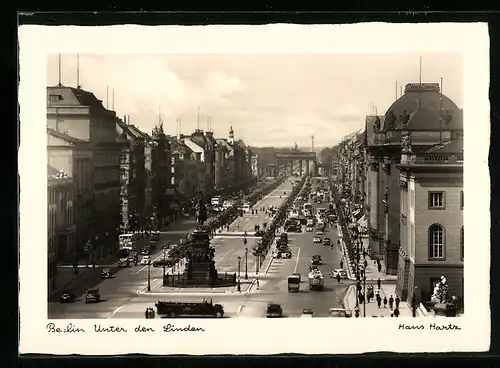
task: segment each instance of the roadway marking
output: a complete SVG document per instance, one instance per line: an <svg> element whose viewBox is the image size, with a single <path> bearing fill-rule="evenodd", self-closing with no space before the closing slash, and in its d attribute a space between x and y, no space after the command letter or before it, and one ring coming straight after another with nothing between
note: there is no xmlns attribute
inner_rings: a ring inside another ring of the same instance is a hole
<svg viewBox="0 0 500 368"><path fill-rule="evenodd" d="M244 306L242 305L240 305L238 309L237 314L238 316L240 314Z"/></svg>
<svg viewBox="0 0 500 368"><path fill-rule="evenodd" d="M299 257L300 253L300 246L298 249L297 255L296 262L294 270L293 274L294 272L295 274L298 266Z"/></svg>
<svg viewBox="0 0 500 368"><path fill-rule="evenodd" d="M123 305L119 307L114 310L107 318L108 319L113 317L120 309L124 307L124 305Z"/></svg>

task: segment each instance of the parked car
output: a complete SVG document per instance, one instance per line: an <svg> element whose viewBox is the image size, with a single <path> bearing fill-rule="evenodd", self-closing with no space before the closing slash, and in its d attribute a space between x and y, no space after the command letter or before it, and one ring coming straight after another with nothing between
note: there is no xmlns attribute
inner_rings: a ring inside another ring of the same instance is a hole
<svg viewBox="0 0 500 368"><path fill-rule="evenodd" d="M324 235L324 231L322 230L318 230L316 231L316 235L320 236L318 235Z"/></svg>
<svg viewBox="0 0 500 368"><path fill-rule="evenodd" d="M70 303L75 302L76 298L73 292L69 290L63 290L60 297L60 303Z"/></svg>
<svg viewBox="0 0 500 368"><path fill-rule="evenodd" d="M151 259L149 255L145 255L147 256L143 256L141 260L141 265L147 265L151 264Z"/></svg>
<svg viewBox="0 0 500 368"><path fill-rule="evenodd" d="M313 232L313 228L311 227L306 227L306 232Z"/></svg>
<svg viewBox="0 0 500 368"><path fill-rule="evenodd" d="M85 303L87 304L92 302L99 303L100 301L100 296L99 289L88 289L87 291L86 289L85 299Z"/></svg>
<svg viewBox="0 0 500 368"><path fill-rule="evenodd" d="M352 317L352 312L345 309L339 308L330 308L329 311L329 317L332 318L348 318Z"/></svg>
<svg viewBox="0 0 500 368"><path fill-rule="evenodd" d="M322 242L322 238L318 236L315 236L313 239L313 243L320 243Z"/></svg>
<svg viewBox="0 0 500 368"><path fill-rule="evenodd" d="M312 318L314 316L314 312L313 309L303 309L301 316L301 318Z"/></svg>
<svg viewBox="0 0 500 368"><path fill-rule="evenodd" d="M283 312L282 308L280 304L273 303L269 303L267 307L266 316L268 318L278 318L283 316Z"/></svg>
<svg viewBox="0 0 500 368"><path fill-rule="evenodd" d="M331 246L331 241L329 237L325 237L323 240L323 245L329 246L330 244Z"/></svg>
<svg viewBox="0 0 500 368"><path fill-rule="evenodd" d="M150 248L143 248L141 252L141 255L145 256L149 256L151 252Z"/></svg>
<svg viewBox="0 0 500 368"><path fill-rule="evenodd" d="M102 268L101 275L101 279L104 279L111 278L112 274L111 276L111 269L109 268L104 268L103 270Z"/></svg>

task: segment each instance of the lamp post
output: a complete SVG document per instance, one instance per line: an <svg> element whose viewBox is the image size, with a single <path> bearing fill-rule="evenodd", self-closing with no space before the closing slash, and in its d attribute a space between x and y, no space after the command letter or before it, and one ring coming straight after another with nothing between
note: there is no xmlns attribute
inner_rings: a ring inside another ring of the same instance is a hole
<svg viewBox="0 0 500 368"><path fill-rule="evenodd" d="M238 273L237 288L238 292L241 292L240 274L241 260L241 256L238 256Z"/></svg>
<svg viewBox="0 0 500 368"><path fill-rule="evenodd" d="M149 260L148 265L148 270L147 274L148 280L147 289L149 293L151 290L151 284L150 269L151 263Z"/></svg>
<svg viewBox="0 0 500 368"><path fill-rule="evenodd" d="M248 280L248 249L249 248L245 247L245 280Z"/></svg>
<svg viewBox="0 0 500 368"><path fill-rule="evenodd" d="M166 266L166 262L165 264L166 258L166 250L164 246L163 249L163 278L165 278Z"/></svg>

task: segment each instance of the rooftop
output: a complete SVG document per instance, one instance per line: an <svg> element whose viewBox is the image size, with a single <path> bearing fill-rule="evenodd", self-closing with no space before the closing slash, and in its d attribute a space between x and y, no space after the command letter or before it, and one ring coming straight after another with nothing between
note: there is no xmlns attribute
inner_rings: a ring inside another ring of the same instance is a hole
<svg viewBox="0 0 500 368"><path fill-rule="evenodd" d="M69 135L65 133L59 132L53 129L49 128L47 128L47 133L52 136L74 144L88 143L87 141L76 138Z"/></svg>

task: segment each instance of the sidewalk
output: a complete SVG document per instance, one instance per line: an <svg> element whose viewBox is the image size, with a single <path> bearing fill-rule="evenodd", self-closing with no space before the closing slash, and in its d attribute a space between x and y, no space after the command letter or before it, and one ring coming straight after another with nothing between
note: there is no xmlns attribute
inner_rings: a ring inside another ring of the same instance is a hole
<svg viewBox="0 0 500 368"><path fill-rule="evenodd" d="M361 257L360 264L363 264L365 259L366 259L367 263L366 271L366 281L376 281L380 278L381 281L397 281L397 275L387 275L385 272L385 264L381 261L382 268L380 273L378 269L376 260L372 259L368 253L366 244L364 244L366 252L366 257L364 259L362 254ZM337 228L338 236L341 242L341 249L343 256L344 265L344 269L346 269L348 276L349 280L355 280L356 276L353 272L353 266L357 261L348 259L346 245L343 240L342 234L342 230L338 226Z"/></svg>
<svg viewBox="0 0 500 368"><path fill-rule="evenodd" d="M365 305L363 304L359 304L360 313L360 317L363 317L365 308L366 308L366 317L391 317L392 312L388 304L384 309L383 301L379 309L375 298ZM353 311L353 318L354 316L354 310L356 303L356 289L355 284L349 287L344 298L344 309ZM394 298L396 297L395 290L396 286L392 284L382 284L379 292L382 299L383 300L385 296L389 301L390 295ZM400 302L399 309L400 313L399 318L404 317L412 317L412 311L407 302ZM375 294L378 290L375 285Z"/></svg>

